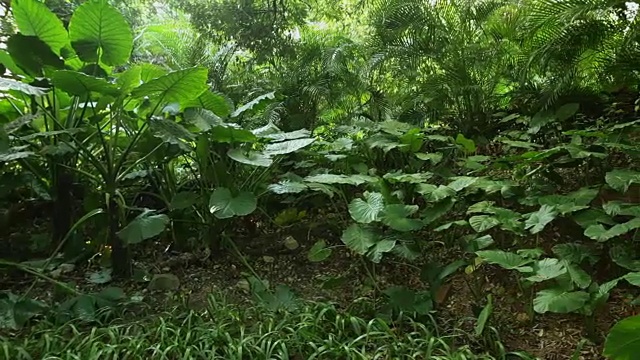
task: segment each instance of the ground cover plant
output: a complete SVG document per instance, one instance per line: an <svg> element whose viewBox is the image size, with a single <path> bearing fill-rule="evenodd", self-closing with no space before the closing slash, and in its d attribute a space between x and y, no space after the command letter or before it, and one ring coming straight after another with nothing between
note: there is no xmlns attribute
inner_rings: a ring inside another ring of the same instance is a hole
<svg viewBox="0 0 640 360"><path fill-rule="evenodd" d="M0 323L3 358L113 358L400 359L632 359L640 346L640 320L636 314L640 290L640 141L637 3L593 0L373 1L174 1L166 3L95 0L72 2L16 0L3 3L0 94L0 260Z"/></svg>

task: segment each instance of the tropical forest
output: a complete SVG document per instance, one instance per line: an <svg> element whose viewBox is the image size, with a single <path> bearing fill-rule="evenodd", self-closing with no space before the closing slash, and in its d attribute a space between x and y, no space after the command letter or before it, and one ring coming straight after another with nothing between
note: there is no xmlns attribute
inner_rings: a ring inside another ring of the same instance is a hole
<svg viewBox="0 0 640 360"><path fill-rule="evenodd" d="M640 360L640 26L638 1L598 0L0 0L0 359L227 360L390 360L403 359L464 360Z"/></svg>

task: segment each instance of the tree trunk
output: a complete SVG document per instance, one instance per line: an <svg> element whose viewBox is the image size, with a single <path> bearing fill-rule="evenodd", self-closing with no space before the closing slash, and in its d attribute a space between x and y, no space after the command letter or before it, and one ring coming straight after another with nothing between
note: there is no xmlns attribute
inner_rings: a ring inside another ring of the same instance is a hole
<svg viewBox="0 0 640 360"><path fill-rule="evenodd" d="M129 249L117 235L120 227L119 208L118 204L114 196L110 196L108 207L109 226L108 243L111 247L111 261L114 278L126 279L131 277L133 272Z"/></svg>

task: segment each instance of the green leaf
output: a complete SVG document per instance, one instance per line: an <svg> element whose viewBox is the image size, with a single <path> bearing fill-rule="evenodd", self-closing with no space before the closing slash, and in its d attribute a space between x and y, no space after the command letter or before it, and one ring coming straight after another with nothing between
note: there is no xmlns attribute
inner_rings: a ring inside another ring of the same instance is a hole
<svg viewBox="0 0 640 360"><path fill-rule="evenodd" d="M430 161L432 165L436 165L437 164L442 160L443 156L441 153L415 153L415 156L419 159L425 161Z"/></svg>
<svg viewBox="0 0 640 360"><path fill-rule="evenodd" d="M622 277L629 282L631 284L635 286L639 286L640 288L640 272L631 272Z"/></svg>
<svg viewBox="0 0 640 360"><path fill-rule="evenodd" d="M366 183L375 183L379 179L371 176L355 174L357 175L348 175L326 174L318 174L320 175L315 175L304 178L305 182L312 182L324 184L339 184L360 185Z"/></svg>
<svg viewBox="0 0 640 360"><path fill-rule="evenodd" d="M462 134L458 134L456 138L456 144L461 145L464 150L467 154L475 153L477 149L474 141L470 139L468 139Z"/></svg>
<svg viewBox="0 0 640 360"><path fill-rule="evenodd" d="M173 211L177 210L181 210L189 208L195 204L198 200L200 196L198 193L185 191L187 192L180 192L176 193L170 203L169 208Z"/></svg>
<svg viewBox="0 0 640 360"><path fill-rule="evenodd" d="M455 199L450 198L431 205L431 207L427 207L421 214L423 216L422 220L425 225L429 224L441 217L450 211L455 203Z"/></svg>
<svg viewBox="0 0 640 360"><path fill-rule="evenodd" d="M32 86L28 84L18 81L12 79L4 78L0 78L0 91L4 92L7 91L18 91L28 95L41 96L45 95L48 90L49 89Z"/></svg>
<svg viewBox="0 0 640 360"><path fill-rule="evenodd" d="M38 301L27 298L24 298L7 291L0 292L0 328L7 329L18 330L25 326L30 319L43 313L47 308L45 304Z"/></svg>
<svg viewBox="0 0 640 360"><path fill-rule="evenodd" d="M253 193L245 191L239 193L238 196L234 197L229 189L225 188L216 188L211 195L209 203L209 210L217 219L225 219L237 216L243 216L251 214L257 207L257 198Z"/></svg>
<svg viewBox="0 0 640 360"><path fill-rule="evenodd" d="M283 132L273 125L268 125L258 129L251 130L257 136L266 138L270 139L274 141L283 141L292 140L311 137L311 132L306 129L300 129L295 131L289 132Z"/></svg>
<svg viewBox="0 0 640 360"><path fill-rule="evenodd" d="M182 70L174 71L139 86L132 91L132 96L136 98L140 98L148 96L155 101L161 101L162 104L173 103L186 103L195 99L203 92L207 90L207 74L208 72L206 68L195 67Z"/></svg>
<svg viewBox="0 0 640 360"><path fill-rule="evenodd" d="M214 127L218 126L222 126L224 124L223 120L212 112L208 110L199 108L189 108L184 111L183 115L185 120L190 123L194 125L202 131L208 131Z"/></svg>
<svg viewBox="0 0 640 360"><path fill-rule="evenodd" d="M232 106L226 98L222 94L214 93L210 91L204 91L198 98L191 101L186 102L183 106L183 108L201 108L207 110L211 112L218 117L225 118L229 116L232 110Z"/></svg>
<svg viewBox="0 0 640 360"><path fill-rule="evenodd" d="M564 268L565 267L571 279L579 288L584 289L591 285L592 280L590 275L588 273L578 266L563 259Z"/></svg>
<svg viewBox="0 0 640 360"><path fill-rule="evenodd" d="M548 312L559 313L569 313L579 310L584 307L589 300L589 294L583 291L577 291L573 292L553 288L539 291L536 297L533 301L534 309L537 313L544 313Z"/></svg>
<svg viewBox="0 0 640 360"><path fill-rule="evenodd" d="M54 86L66 92L71 95L84 97L90 95L90 93L95 92L100 94L117 96L119 93L119 89L114 85L101 78L94 77L78 72L66 70L58 70L53 75L51 79Z"/></svg>
<svg viewBox="0 0 640 360"><path fill-rule="evenodd" d="M618 169L607 173L605 176L606 183L612 188L617 191L624 193L628 190L629 186L634 183L640 184L640 172L624 169Z"/></svg>
<svg viewBox="0 0 640 360"><path fill-rule="evenodd" d="M553 253L557 255L559 258L575 264L581 264L585 260L589 260L593 265L598 259L597 255L594 253L592 249L582 244L574 243L567 243L565 244L561 244L555 245L552 249Z"/></svg>
<svg viewBox="0 0 640 360"><path fill-rule="evenodd" d="M331 254L332 250L328 248L326 242L323 240L319 240L312 246L308 253L307 258L312 262L318 262L326 260Z"/></svg>
<svg viewBox="0 0 640 360"><path fill-rule="evenodd" d="M112 269L108 268L107 268L102 269L102 270L90 273L88 278L87 280L92 283L95 284L105 284L111 281L112 279Z"/></svg>
<svg viewBox="0 0 640 360"><path fill-rule="evenodd" d="M533 268L529 266L524 266L532 262L532 260L523 258L517 254L509 252L498 250L482 250L475 253L484 260L489 263L498 265L508 270L516 270L522 272L529 272L533 271Z"/></svg>
<svg viewBox="0 0 640 360"><path fill-rule="evenodd" d="M476 337L480 337L484 331L487 322L489 318L493 311L493 299L490 293L487 297L487 303L483 309L478 317L477 323L475 327L475 333Z"/></svg>
<svg viewBox="0 0 640 360"><path fill-rule="evenodd" d="M531 234L536 234L543 230L546 225L554 220L557 216L557 212L553 206L546 205L542 205L540 209L536 212L529 214L529 218L525 221L525 229L530 229Z"/></svg>
<svg viewBox="0 0 640 360"><path fill-rule="evenodd" d="M377 235L371 230L360 225L356 224L351 224L343 233L341 237L342 242L351 250L360 255L365 255L369 248L375 245L377 241Z"/></svg>
<svg viewBox="0 0 640 360"><path fill-rule="evenodd" d="M403 232L413 231L421 229L424 225L422 220L407 218L412 215L420 208L416 205L392 204L385 207L380 220L386 225L395 230Z"/></svg>
<svg viewBox="0 0 640 360"><path fill-rule="evenodd" d="M141 242L144 240L152 238L162 233L170 221L169 217L164 214L160 214L152 215L152 211L145 211L137 217L121 230L117 234L119 238L120 238L128 244L136 244Z"/></svg>
<svg viewBox="0 0 640 360"><path fill-rule="evenodd" d="M492 216L486 215L476 215L478 216L473 216L469 218L469 223L472 228L477 232L483 232L488 230L500 224L499 220Z"/></svg>
<svg viewBox="0 0 640 360"><path fill-rule="evenodd" d="M394 249L396 244L396 240L386 239L382 239L376 243L374 247L372 248L367 255L370 260L375 263L379 263L381 260L383 255L390 252Z"/></svg>
<svg viewBox="0 0 640 360"><path fill-rule="evenodd" d="M266 100L270 100L275 98L275 92L271 92L263 95L261 95L252 100L248 103L236 109L230 116L231 117L237 117L247 111L252 109L255 106Z"/></svg>
<svg viewBox="0 0 640 360"><path fill-rule="evenodd" d="M101 61L108 66L117 66L125 64L129 59L133 46L133 35L130 27L121 13L110 5L107 0L90 0L85 2L76 9L69 23L69 36L72 46L76 51L80 59L86 62L96 62Z"/></svg>
<svg viewBox="0 0 640 360"><path fill-rule="evenodd" d="M303 148L309 145L316 140L313 138L303 138L301 139L297 139L275 143L268 144L265 148L265 153L272 155L282 155L291 153Z"/></svg>
<svg viewBox="0 0 640 360"><path fill-rule="evenodd" d="M640 352L640 315L636 315L624 319L615 324L611 329L606 339L604 346L603 355L612 360L635 360Z"/></svg>
<svg viewBox="0 0 640 360"><path fill-rule="evenodd" d="M20 34L14 34L6 42L7 49L15 63L18 66L28 74L32 76L44 76L43 69L49 67L55 69L62 69L65 65L64 61L50 49L48 45L38 38L34 36L27 36Z"/></svg>
<svg viewBox="0 0 640 360"><path fill-rule="evenodd" d="M452 197L456 195L456 191L448 186L441 185L437 186L430 184L419 184L416 191L423 195L426 201L434 202L438 202L447 198Z"/></svg>
<svg viewBox="0 0 640 360"><path fill-rule="evenodd" d="M239 128L235 126L235 124L226 123L226 124L214 126L211 130L211 139L217 142L228 143L252 143L258 140L256 136L248 130ZM269 156L272 154L263 154Z"/></svg>
<svg viewBox="0 0 640 360"><path fill-rule="evenodd" d="M298 193L310 189L307 185L299 182L288 180L284 180L275 184L270 184L267 189L272 192L277 194Z"/></svg>
<svg viewBox="0 0 640 360"><path fill-rule="evenodd" d="M566 273L567 271L563 264L557 259L551 258L547 258L535 262L533 268L534 266L534 275L526 278L526 280L533 282L541 282L556 278Z"/></svg>
<svg viewBox="0 0 640 360"><path fill-rule="evenodd" d="M461 176L457 177L454 177L455 180L446 186L458 192L476 183L479 179L480 178L474 177Z"/></svg>
<svg viewBox="0 0 640 360"><path fill-rule="evenodd" d="M11 7L14 18L18 28L21 34L29 36L35 36L48 45L55 54L60 55L60 50L69 43L68 35L60 19L52 12L48 8L44 3L34 0L12 0Z"/></svg>
<svg viewBox="0 0 640 360"><path fill-rule="evenodd" d="M238 148L228 149L227 155L232 159L238 162L249 165L263 167L269 167L274 161L267 155L263 153L254 151L248 151Z"/></svg>
<svg viewBox="0 0 640 360"><path fill-rule="evenodd" d="M570 103L562 106L556 111L555 116L556 117L558 121L562 122L574 116L579 109L580 105L577 103Z"/></svg>
<svg viewBox="0 0 640 360"><path fill-rule="evenodd" d="M354 220L360 223L370 223L378 220L378 217L384 208L384 202L382 194L375 192L365 192L364 195L365 201L361 199L354 199L349 205L348 209L351 216Z"/></svg>

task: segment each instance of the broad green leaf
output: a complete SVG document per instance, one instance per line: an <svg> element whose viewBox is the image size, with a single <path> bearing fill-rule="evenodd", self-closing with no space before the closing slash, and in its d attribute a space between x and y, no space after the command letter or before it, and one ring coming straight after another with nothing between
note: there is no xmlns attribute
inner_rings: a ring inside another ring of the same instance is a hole
<svg viewBox="0 0 640 360"><path fill-rule="evenodd" d="M371 229L362 226L357 224L351 224L343 233L341 237L342 242L351 250L360 255L364 255L369 249L377 243L378 237Z"/></svg>
<svg viewBox="0 0 640 360"><path fill-rule="evenodd" d="M472 205L468 208L466 213L468 214L477 213L482 213L495 214L496 212L494 205L496 203L493 201L482 201Z"/></svg>
<svg viewBox="0 0 640 360"><path fill-rule="evenodd" d="M533 267L534 269L534 273L532 276L525 278L529 281L534 282L541 282L556 278L568 272L561 262L556 259L552 258L547 258L535 262Z"/></svg>
<svg viewBox="0 0 640 360"><path fill-rule="evenodd" d="M162 214L153 215L152 211L145 211L137 217L121 230L117 234L120 238L128 244L136 244L148 239L155 237L163 232L170 221L169 216Z"/></svg>
<svg viewBox="0 0 640 360"><path fill-rule="evenodd" d="M211 129L211 139L217 142L228 143L252 143L258 140L256 136L248 130L239 128L232 124L229 123L221 125L215 126ZM271 155L266 153L265 153L265 155Z"/></svg>
<svg viewBox="0 0 640 360"><path fill-rule="evenodd" d="M418 230L425 226L421 220L409 218L412 215L418 210L418 206L416 205L391 204L386 206L381 216L381 220L384 224L397 231L405 232Z"/></svg>
<svg viewBox="0 0 640 360"><path fill-rule="evenodd" d="M150 97L154 103L159 101L163 104L174 103L184 104L197 98L207 89L207 68L195 67L182 70L174 71L139 86L132 91L132 96L136 98Z"/></svg>
<svg viewBox="0 0 640 360"><path fill-rule="evenodd" d="M221 126L224 124L223 120L212 112L208 110L199 108L189 108L184 111L183 115L185 120L190 123L194 125L202 131L207 131L211 129L216 126Z"/></svg>
<svg viewBox="0 0 640 360"><path fill-rule="evenodd" d="M616 237L627 233L633 230L640 228L640 218L635 218L625 223L615 225L609 229L605 229L603 225L599 224L590 226L585 230L584 235L592 239L596 240L600 242L604 242Z"/></svg>
<svg viewBox="0 0 640 360"><path fill-rule="evenodd" d="M556 111L555 116L556 117L558 121L562 122L574 116L579 109L580 105L577 103L570 103L562 106Z"/></svg>
<svg viewBox="0 0 640 360"><path fill-rule="evenodd" d="M34 36L27 36L18 33L13 35L7 40L6 45L7 50L15 63L19 67L30 76L44 76L43 69L47 68L60 69L64 68L65 64L63 60L50 49L48 45L38 38Z"/></svg>
<svg viewBox="0 0 640 360"><path fill-rule="evenodd" d="M277 194L298 193L310 189L307 185L300 182L293 181L289 180L284 180L278 183L268 185L268 190L272 192Z"/></svg>
<svg viewBox="0 0 640 360"><path fill-rule="evenodd" d="M370 176L357 174L353 175L322 174L314 175L304 178L305 182L312 182L324 184L339 184L360 185L366 183L374 183L378 181L378 178Z"/></svg>
<svg viewBox="0 0 640 360"><path fill-rule="evenodd" d="M454 177L455 180L446 186L458 192L472 185L478 181L478 178L476 177L458 176L460 177Z"/></svg>
<svg viewBox="0 0 640 360"><path fill-rule="evenodd" d="M461 146L467 154L475 153L477 149L474 141L470 139L468 139L462 134L458 134L456 138L456 144L461 145Z"/></svg>
<svg viewBox="0 0 640 360"><path fill-rule="evenodd" d="M129 25L121 13L110 5L107 0L90 0L85 2L76 9L69 23L69 36L72 46L76 51L80 59L86 62L96 62L100 61L109 66L118 66L128 62L133 46L133 35Z"/></svg>
<svg viewBox="0 0 640 360"><path fill-rule="evenodd" d="M391 252L394 248L396 244L396 240L387 239L383 239L379 241L372 247L367 255L370 260L375 263L379 263L382 259L382 256L386 253Z"/></svg>
<svg viewBox="0 0 640 360"><path fill-rule="evenodd" d="M51 79L54 86L66 92L71 95L86 97L93 92L105 95L110 95L117 96L119 93L119 89L114 85L101 78L94 77L78 72L66 70L58 70L53 75Z"/></svg>
<svg viewBox="0 0 640 360"><path fill-rule="evenodd" d="M201 196L195 192L186 191L182 191L184 192L179 192L175 194L170 203L169 208L173 211L177 210L181 210L189 208L195 204Z"/></svg>
<svg viewBox="0 0 640 360"><path fill-rule="evenodd" d="M257 97L246 104L241 106L231 113L230 117L237 117L244 113L245 112L252 109L255 106L266 100L270 100L275 98L275 92L272 92L265 94Z"/></svg>
<svg viewBox="0 0 640 360"><path fill-rule="evenodd" d="M477 232L483 232L488 230L500 224L499 220L492 216L486 215L476 215L478 216L473 216L469 218L469 223L472 228Z"/></svg>
<svg viewBox="0 0 640 360"><path fill-rule="evenodd" d="M497 250L482 250L475 253L484 260L489 263L498 265L508 270L516 270L522 272L530 272L534 269L530 266L524 266L532 262L530 259L526 259L519 255L514 253Z"/></svg>
<svg viewBox="0 0 640 360"><path fill-rule="evenodd" d="M331 254L332 250L328 248L326 242L323 240L319 240L312 246L308 253L307 258L312 262L318 262L326 260Z"/></svg>
<svg viewBox="0 0 640 360"><path fill-rule="evenodd" d="M265 153L272 155L282 155L291 153L303 148L309 145L316 140L313 138L303 138L301 139L297 139L280 142L268 144L265 148Z"/></svg>
<svg viewBox="0 0 640 360"><path fill-rule="evenodd" d="M471 238L470 240L465 236L465 240L466 244L465 249L467 252L474 253L481 250L486 248L495 243L491 235L486 235L475 238ZM472 236L474 235L469 235Z"/></svg>
<svg viewBox="0 0 640 360"><path fill-rule="evenodd" d="M467 221L465 220L456 220L458 221L449 222L435 228L433 231L438 232L450 229L453 226L467 226L469 225Z"/></svg>
<svg viewBox="0 0 640 360"><path fill-rule="evenodd" d="M623 319L614 325L607 336L604 346L603 355L612 360L635 360L640 352L640 314Z"/></svg>
<svg viewBox="0 0 640 360"><path fill-rule="evenodd" d="M109 283L112 279L112 269L108 268L107 268L102 269L102 270L90 273L87 280L92 283L95 284L104 284Z"/></svg>
<svg viewBox="0 0 640 360"><path fill-rule="evenodd" d="M433 177L433 173L427 172L419 173L407 174L400 172L392 172L384 174L383 178L391 183L402 183L421 184Z"/></svg>
<svg viewBox="0 0 640 360"><path fill-rule="evenodd" d="M224 118L228 117L231 113L232 109L232 105L228 99L224 95L216 93L209 91L205 91L197 98L193 100L186 102L183 106L184 109L191 108L201 108L210 111L218 117Z"/></svg>
<svg viewBox="0 0 640 360"><path fill-rule="evenodd" d="M34 0L12 0L10 3L13 16L21 34L29 36L36 36L50 47L55 54L60 55L62 48L66 46L69 42L68 34L59 18L42 2Z"/></svg>
<svg viewBox="0 0 640 360"><path fill-rule="evenodd" d="M281 132L276 126L277 132L265 132L268 130L263 127L263 128L253 130L252 132L258 136L263 137L270 139L274 141L283 141L300 139L305 138L311 138L311 132L306 129L300 129L295 131L289 132Z"/></svg>
<svg viewBox="0 0 640 360"><path fill-rule="evenodd" d="M190 140L191 141L195 139L195 135L176 122L166 118L161 117L157 117L149 121L150 127L150 132L155 136L170 144L178 145L183 151L187 151L191 150Z"/></svg>
<svg viewBox="0 0 640 360"><path fill-rule="evenodd" d="M8 291L2 291L0 294L0 328L5 329L19 330L25 326L30 319L37 315L41 315L47 308L45 304L38 301L27 298L23 298Z"/></svg>
<svg viewBox="0 0 640 360"><path fill-rule="evenodd" d="M249 151L238 148L228 149L227 155L232 159L238 162L249 165L256 166L264 167L268 167L274 162L271 158L263 153L254 151Z"/></svg>
<svg viewBox="0 0 640 360"><path fill-rule="evenodd" d="M48 89L34 86L18 81L12 79L4 78L0 78L0 91L4 92L13 90L14 91L18 91L28 95L41 96L45 95Z"/></svg>
<svg viewBox="0 0 640 360"><path fill-rule="evenodd" d="M431 205L431 206L426 208L423 212L421 212L423 224L427 225L431 223L444 215L450 211L455 203L455 199L454 198L447 199Z"/></svg>
<svg viewBox="0 0 640 360"><path fill-rule="evenodd" d="M568 243L564 244L560 244L556 245L552 248L553 253L561 259L572 263L579 264L586 260L593 264L598 260L598 256L594 252L592 249L582 244L574 243Z"/></svg>
<svg viewBox="0 0 640 360"><path fill-rule="evenodd" d="M566 260L563 260L563 263L572 281L581 289L585 289L591 285L592 280L590 275L585 271L577 265L574 264Z"/></svg>
<svg viewBox="0 0 640 360"><path fill-rule="evenodd" d="M609 172L605 175L605 179L607 184L612 188L617 191L624 193L628 190L629 186L634 183L640 184L640 172L624 169L618 169Z"/></svg>
<svg viewBox="0 0 640 360"><path fill-rule="evenodd" d="M629 282L631 284L635 286L639 286L640 288L640 272L631 272L622 277Z"/></svg>
<svg viewBox="0 0 640 360"><path fill-rule="evenodd" d="M437 186L430 184L419 184L416 191L421 194L422 194L426 201L433 202L438 202L447 198L452 197L456 195L456 191L448 186L441 185Z"/></svg>
<svg viewBox="0 0 640 360"><path fill-rule="evenodd" d="M348 209L351 216L356 222L363 223L370 223L378 220L380 214L384 208L384 202L382 194L375 192L365 192L364 195L365 200L359 199L355 199L349 204Z"/></svg>
<svg viewBox="0 0 640 360"><path fill-rule="evenodd" d="M555 207L547 205L542 205L540 209L537 212L531 213L525 223L525 229L529 229L532 234L536 234L543 230L546 225L551 222L556 218L557 214Z"/></svg>
<svg viewBox="0 0 640 360"><path fill-rule="evenodd" d="M225 188L216 188L211 195L209 203L209 210L217 219L225 219L237 216L243 216L251 214L257 207L257 198L253 193L245 191L240 192L235 198L229 189Z"/></svg>
<svg viewBox="0 0 640 360"><path fill-rule="evenodd" d="M440 153L415 153L415 156L419 159L425 161L429 161L434 165L438 164L441 161L443 157L444 156Z"/></svg>
<svg viewBox="0 0 640 360"><path fill-rule="evenodd" d="M640 272L640 261L637 257L637 255L634 247L632 247L626 244L619 244L612 247L609 251L609 255L612 260L618 265L628 270L636 272Z"/></svg>
<svg viewBox="0 0 640 360"><path fill-rule="evenodd" d="M533 301L534 309L537 313L544 313L548 312L559 313L569 313L579 310L584 307L589 299L589 294L583 291L578 291L572 292L553 288L539 291Z"/></svg>
<svg viewBox="0 0 640 360"><path fill-rule="evenodd" d="M571 193L567 194L567 196L574 201L576 205L581 206L587 206L595 199L598 194L598 189L583 187Z"/></svg>
<svg viewBox="0 0 640 360"><path fill-rule="evenodd" d="M604 211L597 209L590 208L579 212L572 215L572 219L582 227L586 229L590 226L595 225L602 223L610 225L615 225L615 223Z"/></svg>
<svg viewBox="0 0 640 360"><path fill-rule="evenodd" d="M2 64L7 70L16 75L25 76L25 78L27 77L24 71L16 64L14 60L11 56L6 50L0 49L0 64Z"/></svg>

